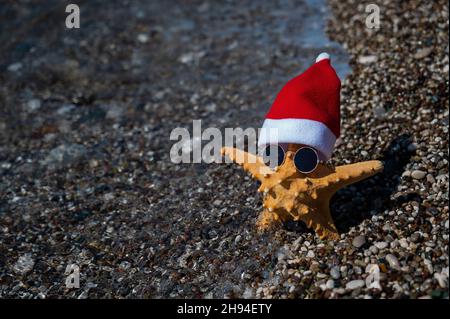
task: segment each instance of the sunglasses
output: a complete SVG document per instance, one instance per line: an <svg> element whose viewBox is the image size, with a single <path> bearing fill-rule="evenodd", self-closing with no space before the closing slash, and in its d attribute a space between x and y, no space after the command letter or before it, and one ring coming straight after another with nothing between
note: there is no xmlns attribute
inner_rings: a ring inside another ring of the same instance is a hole
<svg viewBox="0 0 450 319"><path fill-rule="evenodd" d="M310 147L301 147L295 152L294 159L294 165L298 171L305 174L313 172L317 167L320 162L318 154L316 150ZM285 152L283 148L279 145L276 147L268 145L264 150L262 158L265 164L273 169L277 166L281 166L284 162L285 158Z"/></svg>

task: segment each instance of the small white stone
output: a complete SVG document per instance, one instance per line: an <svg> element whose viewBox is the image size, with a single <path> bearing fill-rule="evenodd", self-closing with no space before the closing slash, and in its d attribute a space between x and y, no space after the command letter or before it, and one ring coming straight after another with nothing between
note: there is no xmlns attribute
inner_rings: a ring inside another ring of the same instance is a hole
<svg viewBox="0 0 450 319"><path fill-rule="evenodd" d="M359 248L365 244L366 243L366 239L365 236L361 235L356 237L355 237L352 242L352 245L357 248Z"/></svg>
<svg viewBox="0 0 450 319"><path fill-rule="evenodd" d="M34 266L35 262L31 254L27 253L19 257L19 258L15 264L14 263L13 269L16 273L23 274L25 274L32 270Z"/></svg>
<svg viewBox="0 0 450 319"><path fill-rule="evenodd" d="M400 268L400 264L396 256L392 254L389 254L385 256L386 261L388 262L390 267L394 269L399 270Z"/></svg>
<svg viewBox="0 0 450 319"><path fill-rule="evenodd" d="M383 241L381 242L377 242L374 244L376 248L378 248L379 250L386 249L384 248L388 247L388 243Z"/></svg>
<svg viewBox="0 0 450 319"><path fill-rule="evenodd" d="M448 288L448 277L441 273L436 273L435 272L434 277L438 282L439 286L444 289L447 288Z"/></svg>
<svg viewBox="0 0 450 319"><path fill-rule="evenodd" d="M326 282L326 288L329 289L333 289L335 285L334 280L330 279Z"/></svg>
<svg viewBox="0 0 450 319"><path fill-rule="evenodd" d="M411 176L411 171L407 170L403 172L402 175L403 177L407 177Z"/></svg>
<svg viewBox="0 0 450 319"><path fill-rule="evenodd" d="M14 63L13 63L8 66L7 70L11 72L15 72L19 71L22 67L22 63L18 62Z"/></svg>
<svg viewBox="0 0 450 319"><path fill-rule="evenodd" d="M372 273L378 271L379 271L379 266L376 264L368 264L366 267L365 272L368 273Z"/></svg>
<svg viewBox="0 0 450 319"><path fill-rule="evenodd" d="M199 52L189 52L184 54L179 57L179 61L182 63L187 64L189 64L193 62L198 62L206 53L203 51Z"/></svg>
<svg viewBox="0 0 450 319"><path fill-rule="evenodd" d="M340 273L339 268L340 267L336 266L332 268L331 268L330 272L330 276L334 279L339 279L340 277Z"/></svg>
<svg viewBox="0 0 450 319"><path fill-rule="evenodd" d="M254 297L254 291L251 287L247 287L244 292L243 294L243 298L246 299L250 299Z"/></svg>
<svg viewBox="0 0 450 319"><path fill-rule="evenodd" d="M41 100L37 99L32 99L27 102L27 107L29 111L33 111L38 110L41 106L42 105Z"/></svg>
<svg viewBox="0 0 450 319"><path fill-rule="evenodd" d="M58 108L59 109L55 112L59 115L64 115L70 112L77 107L73 104L65 104Z"/></svg>
<svg viewBox="0 0 450 319"><path fill-rule="evenodd" d="M354 290L355 289L361 288L365 286L365 282L362 280L352 280L346 284L346 289Z"/></svg>
<svg viewBox="0 0 450 319"><path fill-rule="evenodd" d="M423 262L427 268L430 273L433 273L434 272L434 268L431 261L427 259L424 259Z"/></svg>
<svg viewBox="0 0 450 319"><path fill-rule="evenodd" d="M377 56L373 55L369 55L367 56L361 56L358 58L358 62L365 65L373 63L377 61Z"/></svg>
<svg viewBox="0 0 450 319"><path fill-rule="evenodd" d="M377 254L379 252L378 248L374 245L373 245L369 247L369 251L373 254Z"/></svg>
<svg viewBox="0 0 450 319"><path fill-rule="evenodd" d="M405 238L401 238L399 241L400 246L403 248L408 248L409 246L409 245L406 239Z"/></svg>
<svg viewBox="0 0 450 319"><path fill-rule="evenodd" d="M446 74L448 74L449 70L449 64L446 64L443 69L443 72Z"/></svg>
<svg viewBox="0 0 450 319"><path fill-rule="evenodd" d="M415 179L423 179L426 175L427 173L424 171L419 170L415 170L411 173L411 177Z"/></svg>
<svg viewBox="0 0 450 319"><path fill-rule="evenodd" d="M380 277L380 269L378 265L376 264L368 264L366 268L366 273L368 273L368 275L365 282L368 289L377 289L381 290L380 281L379 283Z"/></svg>
<svg viewBox="0 0 450 319"><path fill-rule="evenodd" d="M417 59L421 59L426 57L432 53L433 49L434 48L429 47L425 47L417 51L414 55L415 58Z"/></svg>
<svg viewBox="0 0 450 319"><path fill-rule="evenodd" d="M137 40L141 43L147 43L149 41L149 37L148 35L144 33L140 33L137 37Z"/></svg>
<svg viewBox="0 0 450 319"><path fill-rule="evenodd" d="M434 182L435 184L435 180L433 176L434 175L428 174L427 173L426 178L428 182L433 184Z"/></svg>
<svg viewBox="0 0 450 319"><path fill-rule="evenodd" d="M316 277L319 279L323 279L327 277L327 275L323 273L319 273L321 272L317 273Z"/></svg>

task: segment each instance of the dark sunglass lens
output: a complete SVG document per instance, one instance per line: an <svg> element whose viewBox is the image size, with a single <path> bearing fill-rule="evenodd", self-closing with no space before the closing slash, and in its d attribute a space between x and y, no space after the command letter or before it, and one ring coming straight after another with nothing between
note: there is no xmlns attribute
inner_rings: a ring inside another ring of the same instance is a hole
<svg viewBox="0 0 450 319"><path fill-rule="evenodd" d="M313 149L309 148L302 148L297 151L297 152L294 158L294 163L296 167L299 171L304 173L308 173L314 170L316 167L318 163L318 159L317 154Z"/></svg>
<svg viewBox="0 0 450 319"><path fill-rule="evenodd" d="M266 165L272 168L276 168L274 167L279 166L284 162L284 155L285 157L284 150L279 146L270 145L265 148L263 155L263 160Z"/></svg>

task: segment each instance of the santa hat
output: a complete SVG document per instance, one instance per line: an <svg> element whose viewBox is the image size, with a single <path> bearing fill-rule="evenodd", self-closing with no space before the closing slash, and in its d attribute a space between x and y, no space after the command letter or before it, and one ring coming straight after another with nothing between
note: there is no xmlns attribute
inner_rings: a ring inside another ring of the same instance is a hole
<svg viewBox="0 0 450 319"><path fill-rule="evenodd" d="M316 62L303 73L292 79L284 86L277 96L270 110L267 114L260 134L258 144L260 145L289 143L304 144L316 149L321 159L326 161L330 158L333 151L335 142L340 134L340 81L330 62L330 56L326 53L322 53L316 58ZM277 134L273 134L272 129L277 129Z"/></svg>

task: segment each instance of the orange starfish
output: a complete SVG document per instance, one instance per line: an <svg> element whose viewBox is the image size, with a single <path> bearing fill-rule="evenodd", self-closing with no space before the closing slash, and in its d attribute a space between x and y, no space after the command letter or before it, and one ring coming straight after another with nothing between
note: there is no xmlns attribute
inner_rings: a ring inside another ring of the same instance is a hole
<svg viewBox="0 0 450 319"><path fill-rule="evenodd" d="M265 165L261 157L230 147L221 148L222 155L227 155L235 162L240 165L262 184L257 191L263 192L263 211L260 215L257 225L260 230L266 229L276 223L289 220L301 220L310 228L314 229L321 239L339 239L339 234L330 215L329 202L332 196L340 189L350 184L355 183L371 176L383 170L383 163L377 160L363 162L335 167L325 164L321 164L311 173L305 174L298 172L294 164L293 159L296 150L299 146L295 144L289 144L285 160L282 165L273 170Z"/></svg>

